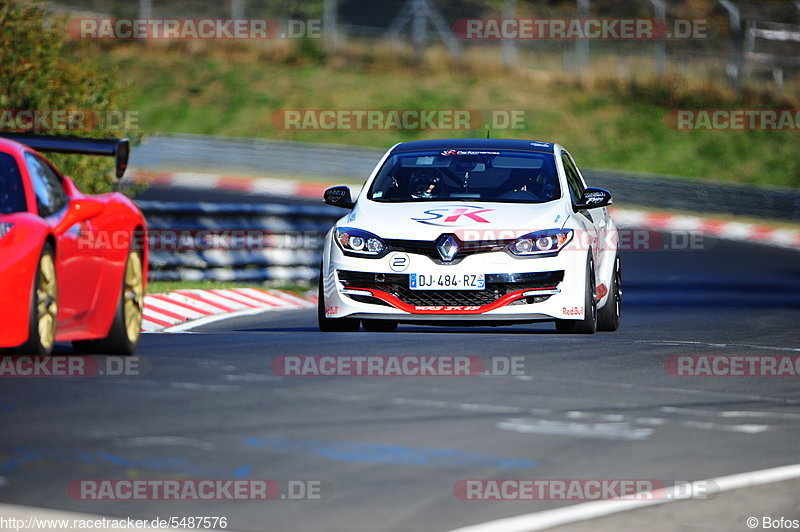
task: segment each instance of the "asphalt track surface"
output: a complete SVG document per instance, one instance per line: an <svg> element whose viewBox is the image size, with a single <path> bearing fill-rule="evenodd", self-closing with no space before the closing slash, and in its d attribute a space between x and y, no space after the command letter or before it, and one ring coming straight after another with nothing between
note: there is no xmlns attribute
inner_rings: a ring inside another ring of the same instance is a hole
<svg viewBox="0 0 800 532"><path fill-rule="evenodd" d="M217 322L187 334L153 334L143 337L140 351L142 376L74 378L3 378L0 390L0 502L123 517L227 516L230 530L365 532L445 531L470 524L572 504L567 501L523 502L460 501L453 494L454 482L471 478L570 478L655 479L667 483L708 478L799 462L800 394L797 377L674 377L665 372L664 362L673 355L800 355L800 252L707 239L701 251L624 251L624 320L619 332L580 336L555 335L550 324L475 329L402 326L396 333L318 333L313 311L272 313ZM67 496L66 487L72 479L257 478L324 481L323 500L248 502L77 501ZM526 375L458 377L278 377L269 367L274 356L322 354L519 356L524 358ZM658 518L702 530L717 530L702 511L697 519L664 511ZM759 499L741 498L738 510L760 516Z"/></svg>

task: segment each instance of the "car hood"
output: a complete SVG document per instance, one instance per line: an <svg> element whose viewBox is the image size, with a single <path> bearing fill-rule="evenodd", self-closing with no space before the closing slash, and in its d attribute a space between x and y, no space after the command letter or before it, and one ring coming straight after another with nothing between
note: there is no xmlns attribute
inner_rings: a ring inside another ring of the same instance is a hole
<svg viewBox="0 0 800 532"><path fill-rule="evenodd" d="M338 223L338 227L354 227L369 231L383 238L417 240L432 240L444 233L454 233L464 240L481 240L499 238L509 238L512 232L517 236L533 231L563 227L570 214L562 201L555 200L547 203L537 204L454 201L443 202L383 203L360 201L352 212Z"/></svg>

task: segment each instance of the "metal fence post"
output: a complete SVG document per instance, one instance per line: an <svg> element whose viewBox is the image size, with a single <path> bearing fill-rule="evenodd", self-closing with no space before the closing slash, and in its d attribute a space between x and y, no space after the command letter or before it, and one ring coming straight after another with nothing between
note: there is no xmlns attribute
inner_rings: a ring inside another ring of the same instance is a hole
<svg viewBox="0 0 800 532"><path fill-rule="evenodd" d="M323 29L325 45L328 51L332 51L337 47L338 35L337 1L338 0L324 0L323 9Z"/></svg>
<svg viewBox="0 0 800 532"><path fill-rule="evenodd" d="M502 42L502 54L504 66L511 68L516 64L517 58L517 48L516 41L512 39L504 39ZM516 17L516 0L504 0L502 11L502 18L507 19L512 19Z"/></svg>
<svg viewBox="0 0 800 532"><path fill-rule="evenodd" d="M658 77L661 78L664 76L666 68L666 55L665 36L662 35L656 42L654 56L655 54L656 69ZM666 7L663 0L650 0L650 2L653 6L655 19L660 21L666 26Z"/></svg>
<svg viewBox="0 0 800 532"><path fill-rule="evenodd" d="M743 55L746 60L743 65L744 75L748 79L752 73L752 60L750 59L755 49L755 23L752 21L748 21L743 45Z"/></svg>
<svg viewBox="0 0 800 532"><path fill-rule="evenodd" d="M152 0L140 0L139 5L139 19L148 19L152 18Z"/></svg>
<svg viewBox="0 0 800 532"><path fill-rule="evenodd" d="M743 52L742 48L743 44L742 36L740 12L737 6L730 0L719 0L720 4L727 10L729 14L731 34L731 58L728 67L728 77L733 88L738 92L741 87L741 76L742 58Z"/></svg>
<svg viewBox="0 0 800 532"><path fill-rule="evenodd" d="M588 73L589 61L589 43L588 39L578 39L576 42L576 67L579 78L585 79ZM589 0L577 0L577 4L578 18L585 19L589 17Z"/></svg>
<svg viewBox="0 0 800 532"><path fill-rule="evenodd" d="M231 0L231 18L235 19L244 18L244 6L245 0Z"/></svg>
<svg viewBox="0 0 800 532"><path fill-rule="evenodd" d="M399 38L400 33L406 24L410 24L411 38L418 59L422 59L428 39L428 21L431 24L453 57L461 58L461 48L457 38L452 33L446 22L429 0L409 0L401 9L386 34L390 40L396 42Z"/></svg>

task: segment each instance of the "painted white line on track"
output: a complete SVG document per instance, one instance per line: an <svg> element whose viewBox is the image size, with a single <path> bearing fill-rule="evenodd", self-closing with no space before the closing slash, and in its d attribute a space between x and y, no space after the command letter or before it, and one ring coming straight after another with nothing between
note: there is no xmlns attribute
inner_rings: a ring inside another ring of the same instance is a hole
<svg viewBox="0 0 800 532"><path fill-rule="evenodd" d="M167 333L187 332L199 327L220 321L233 318L256 315L262 313L270 312L274 308L270 307L264 307L260 308L249 308L244 310L205 317L200 319L170 327L164 329L160 332Z"/></svg>
<svg viewBox="0 0 800 532"><path fill-rule="evenodd" d="M762 418L781 419L796 420L800 419L800 414L795 413L777 412L743 411L718 411L699 409L684 408L667 406L659 409L666 413L672 413L703 416L708 416L724 418Z"/></svg>
<svg viewBox="0 0 800 532"><path fill-rule="evenodd" d="M150 436L148 437L136 437L116 439L113 446L127 448L158 446L175 446L202 449L211 451L216 447L211 443L195 439L176 436Z"/></svg>
<svg viewBox="0 0 800 532"><path fill-rule="evenodd" d="M712 343L696 341L674 340L637 340L633 343L643 343L656 345L673 346L695 346L707 348L724 349L736 349L743 348L757 350L800 352L800 348L796 347L789 347L769 346L753 344L740 344L718 343Z"/></svg>
<svg viewBox="0 0 800 532"><path fill-rule="evenodd" d="M163 331L163 326L144 320L142 324L142 333L157 333Z"/></svg>
<svg viewBox="0 0 800 532"><path fill-rule="evenodd" d="M544 530L573 523L607 516L619 513L672 502L688 500L682 494L685 490L684 486L666 489L662 496L656 496L651 500L621 500L617 499L588 502L556 509L537 512L522 515L454 529L450 532L530 532ZM718 492L722 492L758 486L800 478L800 463L784 466L709 479L699 482L718 486Z"/></svg>
<svg viewBox="0 0 800 532"><path fill-rule="evenodd" d="M495 425L498 429L526 434L549 435L559 435L582 438L613 440L640 441L650 438L655 431L651 428L634 428L629 422L609 423L584 423L535 419L515 418L499 422Z"/></svg>
<svg viewBox="0 0 800 532"><path fill-rule="evenodd" d="M448 408L472 412L509 414L510 413L526 413L529 409L510 406L472 403L458 403L445 401L396 397L391 399L392 404L400 405L421 406L433 408Z"/></svg>
<svg viewBox="0 0 800 532"><path fill-rule="evenodd" d="M173 389L189 391L218 392L229 392L238 391L242 388L237 385L209 384L190 382L169 382L169 388Z"/></svg>

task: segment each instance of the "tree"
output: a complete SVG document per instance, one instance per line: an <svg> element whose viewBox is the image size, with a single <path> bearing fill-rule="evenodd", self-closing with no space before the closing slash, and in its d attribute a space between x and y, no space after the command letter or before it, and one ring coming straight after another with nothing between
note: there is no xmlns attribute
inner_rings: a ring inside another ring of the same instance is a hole
<svg viewBox="0 0 800 532"><path fill-rule="evenodd" d="M67 41L67 18L47 13L42 5L24 1L0 0L0 50L0 110L28 110L40 113L57 110L85 112L82 126L78 131L75 127L38 132L101 138L133 136L132 141L139 140L138 132L108 128L107 118L123 112L129 100L127 88L121 81L117 70L101 63L97 55L87 50L92 43ZM113 160L106 158L51 154L47 156L66 174L70 175L81 190L90 193L110 191L113 181ZM0 125L0 129L9 130L8 121Z"/></svg>

